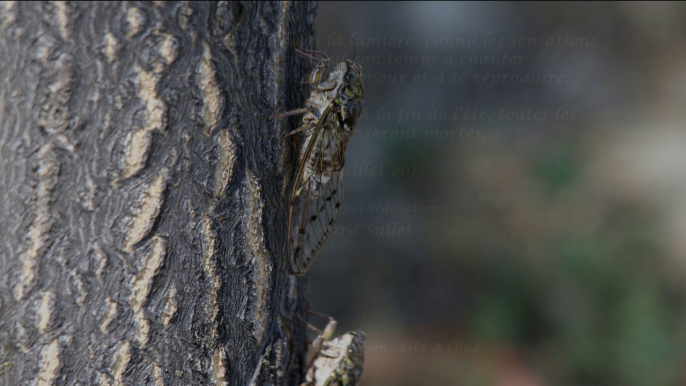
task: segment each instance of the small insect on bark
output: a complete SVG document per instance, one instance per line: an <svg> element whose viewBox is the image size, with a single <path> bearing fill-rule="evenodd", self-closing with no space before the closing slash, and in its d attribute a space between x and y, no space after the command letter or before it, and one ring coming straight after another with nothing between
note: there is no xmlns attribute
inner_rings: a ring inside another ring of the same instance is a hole
<svg viewBox="0 0 686 386"><path fill-rule="evenodd" d="M293 275L302 276L307 272L318 254L332 236L342 208L343 190L342 180L346 146L349 138L353 135L355 125L362 111L364 91L362 80L362 66L353 60L346 60L338 64L326 75L330 58L320 51L294 50L313 61L315 65L307 81L303 83L312 86L311 93L303 108L276 115L271 118L280 118L292 115L303 114L302 125L297 129L287 134L304 133L304 139L299 155L299 164L289 203L287 254Z"/></svg>
<svg viewBox="0 0 686 386"><path fill-rule="evenodd" d="M312 345L315 350L314 356L307 369L306 380L301 386L353 386L357 384L362 374L364 358L364 342L367 336L361 331L350 331L337 338L332 339L337 322L329 316L330 320L325 329L313 343Z"/></svg>

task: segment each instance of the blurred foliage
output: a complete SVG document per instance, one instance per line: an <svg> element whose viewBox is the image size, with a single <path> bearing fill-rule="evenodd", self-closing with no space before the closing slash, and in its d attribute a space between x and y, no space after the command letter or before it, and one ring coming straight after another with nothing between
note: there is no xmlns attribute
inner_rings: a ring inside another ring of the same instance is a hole
<svg viewBox="0 0 686 386"><path fill-rule="evenodd" d="M550 196L554 196L573 182L578 172L578 157L575 156L574 151L569 145L562 144L545 150L535 161L533 166L534 170L533 179L540 185L542 190Z"/></svg>
<svg viewBox="0 0 686 386"><path fill-rule="evenodd" d="M540 70L568 72L571 86L516 86L488 89L467 84L460 87L437 84L366 84L365 104L372 119L360 121L346 156L346 165L426 166L426 174L417 179L394 176L346 176L346 204L366 208L360 213L343 212L339 226L409 224L413 231L409 237L335 236L310 274L311 307L340 319L340 330L361 328L368 332L368 351L361 385L496 385L500 386L543 385L678 386L686 384L686 278L685 247L673 220L686 216L686 185L679 180L684 158L674 138L686 141L684 131L666 132L668 127L683 128L683 85L672 75L685 76L686 50L675 48L686 40L686 7L677 4L619 3L400 3L353 3L345 6L321 3L318 18L320 47L338 56L347 51L350 36L452 37L493 35L514 36L598 36L599 46L583 51L529 47L521 50ZM543 110L554 112L561 105L578 112L575 122L497 122L485 123L427 120L428 112L442 105L451 117L454 106ZM386 64L386 56L466 55L480 48L418 46L414 47L383 46L360 47L357 55L380 55L382 64L365 66L365 74L401 73L408 68ZM368 130L455 130L463 127L484 129L486 140L369 139ZM378 213L373 207L393 204L436 206L436 212ZM423 120L396 122L401 109L422 112ZM505 71L493 66L458 66L463 73ZM395 114L390 121L373 120L380 106ZM435 74L449 68L436 66L410 72ZM341 47L325 45L330 36L343 36ZM678 149L666 155L661 150L669 146Z"/></svg>

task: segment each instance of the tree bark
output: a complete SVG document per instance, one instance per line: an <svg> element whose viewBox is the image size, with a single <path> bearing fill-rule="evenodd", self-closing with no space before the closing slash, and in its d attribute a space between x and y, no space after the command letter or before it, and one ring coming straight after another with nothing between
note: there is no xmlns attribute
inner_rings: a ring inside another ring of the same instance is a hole
<svg viewBox="0 0 686 386"><path fill-rule="evenodd" d="M302 106L306 98L298 84L310 64L295 56L288 41L299 41L303 48L312 48L315 3L166 3L137 3L7 2L0 4L0 308L0 385L213 385L293 385L301 381L307 344L304 325L295 317L302 309L303 283L290 274L285 255L287 189L295 160L293 145L281 136L296 127L296 120L268 120L268 116Z"/></svg>

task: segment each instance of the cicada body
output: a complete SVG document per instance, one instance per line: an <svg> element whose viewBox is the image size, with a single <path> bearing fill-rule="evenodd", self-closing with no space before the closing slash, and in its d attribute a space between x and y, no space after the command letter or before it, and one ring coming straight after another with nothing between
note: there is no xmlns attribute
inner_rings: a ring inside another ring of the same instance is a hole
<svg viewBox="0 0 686 386"><path fill-rule="evenodd" d="M290 196L289 207L287 253L292 272L300 277L307 272L318 254L332 236L342 208L343 190L342 180L345 161L345 152L348 140L353 135L355 125L362 111L364 91L362 80L362 67L351 59L337 64L327 75L328 57L324 54L316 52L296 50L301 54L318 62L306 84L312 84L312 90L304 108L278 115L282 116L303 113L302 126L289 134L304 133L304 139L299 155L299 164L294 185ZM320 60L317 55L324 56Z"/></svg>

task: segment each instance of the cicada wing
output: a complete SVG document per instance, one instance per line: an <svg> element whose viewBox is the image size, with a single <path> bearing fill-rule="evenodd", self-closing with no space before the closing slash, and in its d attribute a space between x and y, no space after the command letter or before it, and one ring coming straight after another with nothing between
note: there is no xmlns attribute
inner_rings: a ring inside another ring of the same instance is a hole
<svg viewBox="0 0 686 386"><path fill-rule="evenodd" d="M342 179L342 169L336 170L332 169L331 164L342 165L344 147L340 136L337 130L323 128L328 116L328 108L321 118L311 137L306 149L293 191L289 211L289 224L287 249L292 272L299 276L303 275L311 266L320 250L326 245L333 233L341 211L343 194Z"/></svg>
<svg viewBox="0 0 686 386"><path fill-rule="evenodd" d="M342 173L336 171L327 183L323 185L320 195L309 199L297 219L297 227L291 230L292 256L291 260L293 273L300 276L307 272L320 252L326 245L335 231L335 226L340 215L343 195L342 178Z"/></svg>

